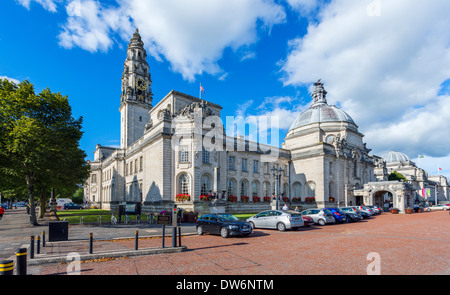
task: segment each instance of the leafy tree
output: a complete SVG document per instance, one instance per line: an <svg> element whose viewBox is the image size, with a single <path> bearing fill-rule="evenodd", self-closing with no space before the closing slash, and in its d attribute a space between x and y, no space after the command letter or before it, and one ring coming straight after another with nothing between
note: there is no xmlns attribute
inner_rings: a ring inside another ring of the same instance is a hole
<svg viewBox="0 0 450 295"><path fill-rule="evenodd" d="M405 176L400 173L396 171L393 171L393 172L389 174L388 179L390 181L396 180L401 181L407 182L407 180Z"/></svg>
<svg viewBox="0 0 450 295"><path fill-rule="evenodd" d="M32 84L26 80L17 85L5 79L0 81L0 161L1 165L0 178L0 185L4 183L15 184L26 188L31 209L31 223L37 226L37 220L35 214L35 200L37 193L41 198L41 204L45 205L49 189L66 189L84 181L88 175L89 167L85 161L86 153L78 147L82 134L81 128L82 118L73 119L71 109L67 97L57 93L53 93L48 89L43 90L40 94L36 95Z"/></svg>

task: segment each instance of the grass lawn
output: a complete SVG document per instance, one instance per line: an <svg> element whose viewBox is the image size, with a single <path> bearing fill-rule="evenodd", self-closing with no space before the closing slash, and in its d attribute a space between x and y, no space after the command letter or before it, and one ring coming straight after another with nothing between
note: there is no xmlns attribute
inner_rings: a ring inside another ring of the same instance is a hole
<svg viewBox="0 0 450 295"><path fill-rule="evenodd" d="M82 216L83 224L92 223L99 223L100 221L103 223L111 223L111 211L107 210L97 209L83 209L81 210L64 210L58 211L58 216L60 220L64 220L71 224L80 224ZM144 214L140 216L140 221L148 221L148 216ZM135 221L137 217L136 215L128 215L131 221ZM116 218L118 218L118 212L113 212Z"/></svg>
<svg viewBox="0 0 450 295"><path fill-rule="evenodd" d="M237 214L233 214L233 215L242 220L245 220L255 215L256 214L258 213L239 213Z"/></svg>

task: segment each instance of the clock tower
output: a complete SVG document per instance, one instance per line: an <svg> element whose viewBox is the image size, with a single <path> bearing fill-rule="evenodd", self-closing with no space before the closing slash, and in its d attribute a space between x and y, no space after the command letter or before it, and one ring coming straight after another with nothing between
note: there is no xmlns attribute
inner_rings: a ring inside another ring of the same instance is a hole
<svg viewBox="0 0 450 295"><path fill-rule="evenodd" d="M121 148L125 149L144 135L145 127L150 119L149 111L151 110L152 106L151 77L149 71L149 66L146 60L147 55L144 48L144 44L137 28L131 39L127 49L127 57L124 65L124 69L122 77L121 98L121 104L119 109L121 113Z"/></svg>

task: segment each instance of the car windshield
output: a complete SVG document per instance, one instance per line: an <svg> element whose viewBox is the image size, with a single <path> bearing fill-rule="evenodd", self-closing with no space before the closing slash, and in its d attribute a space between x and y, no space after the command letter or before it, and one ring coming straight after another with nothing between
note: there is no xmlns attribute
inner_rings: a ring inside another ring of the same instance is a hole
<svg viewBox="0 0 450 295"><path fill-rule="evenodd" d="M218 219L223 222L230 221L238 221L239 219L233 215L229 214L219 214L221 215L217 215Z"/></svg>

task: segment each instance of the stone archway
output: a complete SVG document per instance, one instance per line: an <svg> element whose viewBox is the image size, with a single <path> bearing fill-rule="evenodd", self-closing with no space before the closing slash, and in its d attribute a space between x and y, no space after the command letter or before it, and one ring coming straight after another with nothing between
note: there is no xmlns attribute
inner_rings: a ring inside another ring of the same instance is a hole
<svg viewBox="0 0 450 295"><path fill-rule="evenodd" d="M386 212L389 208L393 206L393 193L387 190L380 190L373 193L373 205L379 206L381 208Z"/></svg>

